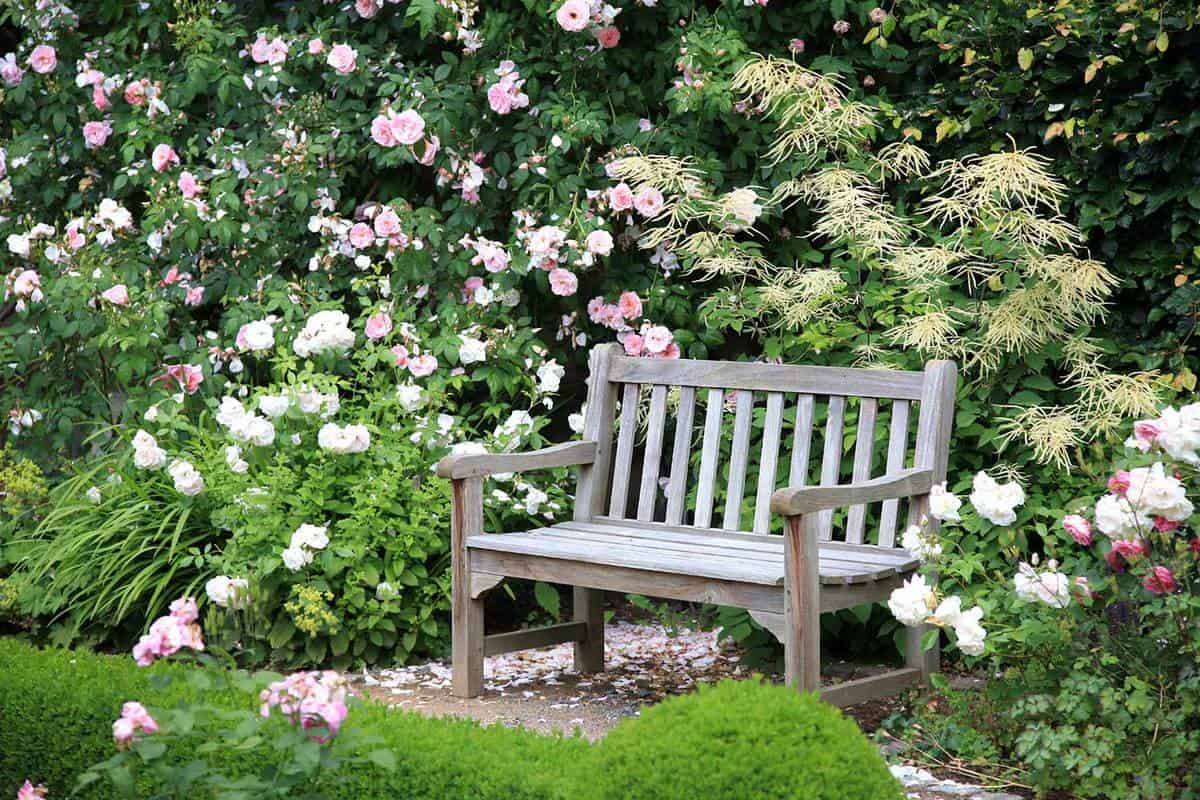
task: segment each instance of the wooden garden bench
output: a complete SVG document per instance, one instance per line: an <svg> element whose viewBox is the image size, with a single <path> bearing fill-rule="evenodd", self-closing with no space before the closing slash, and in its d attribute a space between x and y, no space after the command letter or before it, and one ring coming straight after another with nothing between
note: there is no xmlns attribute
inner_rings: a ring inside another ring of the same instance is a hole
<svg viewBox="0 0 1200 800"><path fill-rule="evenodd" d="M617 345L592 350L583 440L526 453L449 455L438 464L438 474L452 480L452 605L453 691L467 698L481 693L484 655L573 641L576 669L588 673L603 669L603 590L742 607L785 644L786 682L805 690L820 690L819 614L886 598L919 565L916 558L895 544L902 501L909 524L924 517L931 486L945 479L957 377L954 362L933 361L921 372L626 357ZM483 526L483 479L488 475L569 465L580 467L572 521L516 533L485 533ZM484 636L483 596L508 576L575 586L573 621L537 629ZM909 629L905 668L824 689L824 699L841 706L893 692L920 682L939 665L938 649L921 650L922 629ZM691 493L693 439L702 399L704 407L699 465ZM815 481L808 473L814 426L825 431ZM855 425L852 465L843 469L842 455L851 443L845 432ZM747 472L756 472L754 497L746 498ZM720 523L714 521L714 505L724 498ZM622 400L616 435L613 426L618 397ZM916 433L910 445L909 422L916 417ZM875 438L886 419L887 437ZM883 476L872 477L880 460Z"/></svg>

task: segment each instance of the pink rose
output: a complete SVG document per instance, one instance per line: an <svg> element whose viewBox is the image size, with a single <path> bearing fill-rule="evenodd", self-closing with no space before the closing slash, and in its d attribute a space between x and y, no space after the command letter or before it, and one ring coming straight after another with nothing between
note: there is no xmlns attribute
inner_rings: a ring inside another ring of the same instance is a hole
<svg viewBox="0 0 1200 800"><path fill-rule="evenodd" d="M405 111L389 120L392 134L399 144L408 145L413 145L422 138L425 128L425 122L419 113L411 109Z"/></svg>
<svg viewBox="0 0 1200 800"><path fill-rule="evenodd" d="M626 183L623 182L609 190L609 201L611 206L614 211L624 211L634 207L634 196L631 189Z"/></svg>
<svg viewBox="0 0 1200 800"><path fill-rule="evenodd" d="M394 326L391 317L385 312L381 311L369 317L365 325L365 333L367 338L371 340L378 340L383 338L389 334Z"/></svg>
<svg viewBox="0 0 1200 800"><path fill-rule="evenodd" d="M403 345L399 344L391 347L391 352L395 359L395 365L400 368L405 368L409 362L409 350Z"/></svg>
<svg viewBox="0 0 1200 800"><path fill-rule="evenodd" d="M285 63L289 48L282 38L278 37L268 41L264 35L260 33L250 49L250 54L253 61L260 64L265 63L273 65Z"/></svg>
<svg viewBox="0 0 1200 800"><path fill-rule="evenodd" d="M1063 528L1069 533L1076 542L1082 546L1089 546L1092 541L1092 532L1090 523L1087 519L1079 515L1068 515L1062 519Z"/></svg>
<svg viewBox="0 0 1200 800"><path fill-rule="evenodd" d="M199 616L199 612L198 607L194 599L186 596L175 599L169 606L170 615L185 624L190 624L196 622Z"/></svg>
<svg viewBox="0 0 1200 800"><path fill-rule="evenodd" d="M108 96L104 89L103 83L97 83L92 86L92 101L95 108L100 111L104 111L111 107L111 103L108 99Z"/></svg>
<svg viewBox="0 0 1200 800"><path fill-rule="evenodd" d="M187 289L184 301L186 305L195 307L202 304L205 290L203 286L195 286Z"/></svg>
<svg viewBox="0 0 1200 800"><path fill-rule="evenodd" d="M570 32L578 32L584 30L588 25L590 14L588 0L566 0L558 9L556 13L556 19L561 28Z"/></svg>
<svg viewBox="0 0 1200 800"><path fill-rule="evenodd" d="M349 232L349 240L352 246L358 249L363 249L374 243L374 235L370 226L362 222L353 224Z"/></svg>
<svg viewBox="0 0 1200 800"><path fill-rule="evenodd" d="M31 69L38 74L46 74L54 71L57 65L57 58L55 49L51 46L42 44L33 49L29 57L28 62Z"/></svg>
<svg viewBox="0 0 1200 800"><path fill-rule="evenodd" d="M1153 526L1156 531L1164 533L1175 532L1182 524L1178 521L1170 520L1161 516L1155 516L1153 519Z"/></svg>
<svg viewBox="0 0 1200 800"><path fill-rule="evenodd" d="M153 150L151 159L153 168L156 172L162 172L172 166L176 166L181 162L177 154L169 144L158 144Z"/></svg>
<svg viewBox="0 0 1200 800"><path fill-rule="evenodd" d="M587 251L595 255L607 256L612 252L613 246L613 239L610 233L604 230L595 230L588 234L585 243Z"/></svg>
<svg viewBox="0 0 1200 800"><path fill-rule="evenodd" d="M510 113L513 107L513 97L506 82L502 81L490 86L487 91L487 96L489 105L493 112L503 115Z"/></svg>
<svg viewBox="0 0 1200 800"><path fill-rule="evenodd" d="M24 72L17 62L14 53L7 53L0 61L0 77L8 86L14 86L20 83L24 76Z"/></svg>
<svg viewBox="0 0 1200 800"><path fill-rule="evenodd" d="M657 355L662 354L673 340L673 336L670 330L663 326L652 326L644 332L644 337L646 350L652 354Z"/></svg>
<svg viewBox="0 0 1200 800"><path fill-rule="evenodd" d="M309 55L318 55L324 51L324 44L322 40L318 38L314 38L309 41L307 47Z"/></svg>
<svg viewBox="0 0 1200 800"><path fill-rule="evenodd" d="M649 218L656 216L660 213L664 205L664 200L663 196L659 190L653 187L645 187L638 192L634 199L633 204L636 210L643 216Z"/></svg>
<svg viewBox="0 0 1200 800"><path fill-rule="evenodd" d="M569 296L574 295L578 288L578 280L574 273L566 269L560 267L556 267L549 272L549 281L551 290L555 295L562 296Z"/></svg>
<svg viewBox="0 0 1200 800"><path fill-rule="evenodd" d="M389 237L400 232L400 219L396 212L390 207L385 207L375 218L373 224L376 235L383 237Z"/></svg>
<svg viewBox="0 0 1200 800"><path fill-rule="evenodd" d="M630 332L624 337L621 343L626 355L634 357L641 356L644 350L645 344L643 337L638 334Z"/></svg>
<svg viewBox="0 0 1200 800"><path fill-rule="evenodd" d="M630 291L626 291L621 294L617 303L622 317L627 320L634 320L638 318L643 314L643 308L642 301L636 292Z"/></svg>
<svg viewBox="0 0 1200 800"><path fill-rule="evenodd" d="M1172 572L1166 566L1154 566L1142 581L1142 586L1155 595L1169 594L1177 590L1178 585Z"/></svg>
<svg viewBox="0 0 1200 800"><path fill-rule="evenodd" d="M83 135L85 140L85 144L88 149L95 149L104 145L112 132L111 124L107 121L92 121L84 124L83 129Z"/></svg>
<svg viewBox="0 0 1200 800"><path fill-rule="evenodd" d="M196 197L199 192L199 185L193 175L188 171L183 171L178 180L178 186L183 197L187 199L192 199Z"/></svg>
<svg viewBox="0 0 1200 800"><path fill-rule="evenodd" d="M40 277L37 272L27 269L19 273L13 282L12 287L12 291L16 296L26 298L30 297L40 289Z"/></svg>
<svg viewBox="0 0 1200 800"><path fill-rule="evenodd" d="M370 130L372 139L381 146L386 147L393 147L397 145L397 141L394 134L388 117L384 115L380 115L373 119Z"/></svg>
<svg viewBox="0 0 1200 800"><path fill-rule="evenodd" d="M142 106L146 103L147 95L148 80L144 79L136 81L132 81L125 87L123 95L126 102L134 106Z"/></svg>
<svg viewBox="0 0 1200 800"><path fill-rule="evenodd" d="M434 135L425 140L424 150L418 162L424 166L431 166L440 148L440 138Z"/></svg>
<svg viewBox="0 0 1200 800"><path fill-rule="evenodd" d="M43 785L35 786L27 779L18 790L15 800L45 800L48 789Z"/></svg>
<svg viewBox="0 0 1200 800"><path fill-rule="evenodd" d="M509 255L502 247L492 243L484 243L476 245L477 261L483 264L487 271L493 273L501 272L507 268L511 260Z"/></svg>
<svg viewBox="0 0 1200 800"><path fill-rule="evenodd" d="M789 50L794 54L800 54L804 52L806 46L804 40L799 38L794 38L789 43Z"/></svg>
<svg viewBox="0 0 1200 800"><path fill-rule="evenodd" d="M411 374L415 377L425 377L432 374L436 369L438 365L437 358L430 354L422 354L408 359L408 368Z"/></svg>
<svg viewBox="0 0 1200 800"><path fill-rule="evenodd" d="M614 26L609 26L599 30L596 34L597 40L601 47L607 49L614 48L619 44L620 38L620 30Z"/></svg>
<svg viewBox="0 0 1200 800"><path fill-rule="evenodd" d="M1148 420L1134 422L1133 429L1134 438L1147 446L1153 444L1162 432L1162 427L1156 421Z"/></svg>
<svg viewBox="0 0 1200 800"><path fill-rule="evenodd" d="M86 238L80 229L82 222L77 219L68 224L66 229L67 241L68 246L73 250L80 250L86 243Z"/></svg>
<svg viewBox="0 0 1200 800"><path fill-rule="evenodd" d="M375 0L355 0L355 6L356 10L360 17L366 19L372 18L377 14L381 7L380 3Z"/></svg>
<svg viewBox="0 0 1200 800"><path fill-rule="evenodd" d="M132 721L122 717L113 722L112 729L114 739L118 747L122 747L128 744L133 740L135 731Z"/></svg>
<svg viewBox="0 0 1200 800"><path fill-rule="evenodd" d="M681 356L680 348L676 342L671 341L660 355L661 358L668 359L679 359Z"/></svg>
<svg viewBox="0 0 1200 800"><path fill-rule="evenodd" d="M356 65L357 51L346 44L335 44L331 49L327 59L328 65L332 67L340 74L349 74L355 71Z"/></svg>
<svg viewBox="0 0 1200 800"><path fill-rule="evenodd" d="M1130 475L1128 471L1123 470L1119 470L1108 480L1108 488L1111 493L1120 495L1125 493L1128 489L1130 485Z"/></svg>
<svg viewBox="0 0 1200 800"><path fill-rule="evenodd" d="M102 298L112 304L118 306L128 306L130 303L130 297L127 288L124 284L118 284L113 286L101 293Z"/></svg>

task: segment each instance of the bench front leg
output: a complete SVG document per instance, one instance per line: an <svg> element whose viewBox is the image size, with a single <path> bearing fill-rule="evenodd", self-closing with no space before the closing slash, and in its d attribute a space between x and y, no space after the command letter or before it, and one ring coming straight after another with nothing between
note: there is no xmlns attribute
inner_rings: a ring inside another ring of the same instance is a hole
<svg viewBox="0 0 1200 800"><path fill-rule="evenodd" d="M820 672L820 594L818 529L819 513L808 513L786 517L785 534L785 679L787 684L803 691L819 691L821 683Z"/></svg>
<svg viewBox="0 0 1200 800"><path fill-rule="evenodd" d="M452 563L452 691L455 696L469 698L479 696L483 687L484 629L484 597L472 598L470 555L465 543L468 537L482 533L483 525L483 478L471 477L452 481L451 553Z"/></svg>

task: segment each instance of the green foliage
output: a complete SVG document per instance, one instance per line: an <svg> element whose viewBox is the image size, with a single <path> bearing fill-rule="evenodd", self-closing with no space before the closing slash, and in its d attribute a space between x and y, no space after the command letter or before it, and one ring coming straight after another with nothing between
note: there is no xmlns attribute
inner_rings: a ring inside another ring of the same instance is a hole
<svg viewBox="0 0 1200 800"><path fill-rule="evenodd" d="M22 531L36 522L36 515L48 498L48 486L41 469L33 461L19 456L10 445L5 445L0 451L0 567L6 563L4 552L5 546Z"/></svg>
<svg viewBox="0 0 1200 800"><path fill-rule="evenodd" d="M576 796L586 800L620 797L629 800L657 800L670 797L702 797L717 800L735 800L746 797L817 800L840 800L851 797L867 800L899 800L904 794L875 749L853 722L815 696L753 681L726 681L714 687L702 685L695 696L671 698L616 728L598 746Z"/></svg>

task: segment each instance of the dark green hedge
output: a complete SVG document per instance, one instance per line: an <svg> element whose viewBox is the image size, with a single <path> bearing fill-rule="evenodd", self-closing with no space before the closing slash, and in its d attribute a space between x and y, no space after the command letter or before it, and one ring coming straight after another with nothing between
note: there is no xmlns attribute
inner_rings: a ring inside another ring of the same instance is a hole
<svg viewBox="0 0 1200 800"><path fill-rule="evenodd" d="M394 754L398 765L393 772L369 767L340 772L316 788L332 798L395 800L578 800L740 798L895 800L903 795L878 754L853 723L832 708L783 688L753 683L730 683L670 701L620 726L598 747L581 739L537 735L527 731L446 718L433 720L368 703L355 706L349 724L360 726ZM172 680L165 689L152 687L151 675L180 674L186 667L163 664L140 670L127 658L59 650L37 650L17 641L0 639L0 797L14 791L27 778L48 785L51 797L67 797L80 771L112 754L111 724L124 701L136 699L154 708L187 700L192 691L184 680ZM267 749L222 759L222 768L234 774L261 764L272 755ZM252 705L255 699L231 692L205 699L234 706ZM85 797L106 798L108 787L99 784Z"/></svg>

